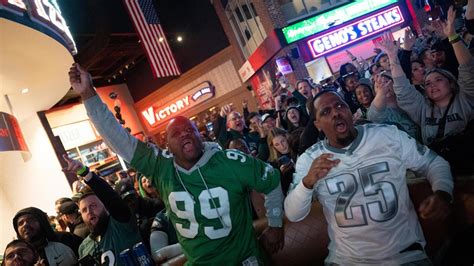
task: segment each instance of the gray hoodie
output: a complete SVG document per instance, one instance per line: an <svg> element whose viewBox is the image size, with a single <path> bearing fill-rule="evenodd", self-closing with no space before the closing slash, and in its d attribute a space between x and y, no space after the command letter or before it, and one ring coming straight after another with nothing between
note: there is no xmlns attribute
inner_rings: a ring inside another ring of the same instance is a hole
<svg viewBox="0 0 474 266"><path fill-rule="evenodd" d="M417 91L405 76L394 78L394 89L399 107L405 111L415 123L419 125L421 129L422 139L424 144L429 144L433 142L437 134L439 122L443 116L446 108L439 108ZM460 90L455 95L450 108L447 113L445 130L444 131L444 138L448 136L455 135L463 131L470 120L474 119L474 59L470 59L469 63L459 66L459 75L458 82Z"/></svg>

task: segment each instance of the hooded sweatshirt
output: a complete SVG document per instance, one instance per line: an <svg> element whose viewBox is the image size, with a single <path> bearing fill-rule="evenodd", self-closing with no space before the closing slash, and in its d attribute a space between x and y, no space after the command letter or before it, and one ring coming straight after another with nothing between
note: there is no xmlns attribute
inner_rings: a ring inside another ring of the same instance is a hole
<svg viewBox="0 0 474 266"><path fill-rule="evenodd" d="M27 214L34 216L38 221L43 232L43 239L39 247L35 247L40 257L44 259L48 262L48 265L77 265L77 256L78 248L83 239L70 233L62 232L54 232L49 223L46 213L35 207L30 207L21 210L13 217L13 225L19 239L22 239L18 230L17 222L20 217Z"/></svg>

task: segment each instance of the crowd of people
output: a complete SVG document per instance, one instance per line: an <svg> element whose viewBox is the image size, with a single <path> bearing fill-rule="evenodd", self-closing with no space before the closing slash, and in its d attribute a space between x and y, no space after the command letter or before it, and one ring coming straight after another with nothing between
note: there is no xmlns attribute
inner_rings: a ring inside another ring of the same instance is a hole
<svg viewBox="0 0 474 266"><path fill-rule="evenodd" d="M448 215L453 198L453 175L474 175L474 51L465 42L474 32L474 1L468 1L465 27L455 28L456 13L452 7L448 10L446 21L433 21L424 28L425 32L417 36L407 28L402 44L393 40L390 33L385 33L378 45L377 54L370 62L357 58L348 51L352 61L342 65L338 77L317 85L307 78L290 85L282 76L274 88L275 110L248 110L246 102L242 113L230 104L222 106L213 126L214 140L202 135L191 120L180 116L173 118L166 128L166 148L134 138L120 124L96 94L89 73L76 63L70 68L69 75L72 88L82 97L88 116L108 146L132 167L118 175L118 180L112 182L101 177L80 162L64 156L67 166L63 171L74 173L78 176L73 195L55 201L57 216L50 216L34 206L20 210L12 220L18 238L7 245L1 265L151 265L173 260L195 265L258 265L271 263L271 255L284 248L284 215L291 222L300 221L308 215L315 199L323 206L330 240L327 265L391 264L406 265L433 265L424 249L426 242L418 219L441 221ZM428 179L433 192L416 210L411 202L407 186L407 171ZM251 193L256 193L263 198L266 218L264 230L256 235L253 222L258 217Z"/></svg>

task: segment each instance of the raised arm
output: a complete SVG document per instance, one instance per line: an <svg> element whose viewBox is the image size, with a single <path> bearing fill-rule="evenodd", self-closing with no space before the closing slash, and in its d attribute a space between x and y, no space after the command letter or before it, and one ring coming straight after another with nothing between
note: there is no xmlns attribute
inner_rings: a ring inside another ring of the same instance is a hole
<svg viewBox="0 0 474 266"><path fill-rule="evenodd" d="M114 191L110 185L104 180L97 176L94 172L86 170L85 169L81 162L71 159L66 155L63 155L63 159L67 162L67 167L63 169L63 171L72 173L76 174L80 171L84 171L85 176L83 176L86 183L94 192L97 197L98 197L112 217L114 217L117 221L125 223L129 221L132 215L130 209L118 193Z"/></svg>
<svg viewBox="0 0 474 266"><path fill-rule="evenodd" d="M214 133L217 138L218 141L221 146L224 147L230 137L227 130L227 116L232 110L232 105L228 104L222 107L219 114L217 119L217 123L214 124Z"/></svg>
<svg viewBox="0 0 474 266"><path fill-rule="evenodd" d="M137 146L138 140L134 137L130 135L128 131L121 126L106 106L97 95L92 83L91 75L75 62L70 69L69 74L70 83L75 92L79 94L83 100L89 117L97 130L106 143L113 151L121 156L126 162L131 162L134 153Z"/></svg>
<svg viewBox="0 0 474 266"><path fill-rule="evenodd" d="M394 84L393 86L397 99L398 106L406 112L415 123L420 124L421 120L422 110L426 104L423 96L411 85L404 72L401 66L400 61L397 55L398 48L393 42L390 37L388 31L382 36L382 40L379 44L380 48L386 52L389 58L391 71L392 76Z"/></svg>
<svg viewBox="0 0 474 266"><path fill-rule="evenodd" d="M443 31L446 36L448 36L449 41L452 45L457 60L460 65L465 65L469 63L472 59L472 55L470 53L468 49L462 40L462 37L456 33L455 28L455 17L456 13L452 5L448 11L447 21L443 24Z"/></svg>

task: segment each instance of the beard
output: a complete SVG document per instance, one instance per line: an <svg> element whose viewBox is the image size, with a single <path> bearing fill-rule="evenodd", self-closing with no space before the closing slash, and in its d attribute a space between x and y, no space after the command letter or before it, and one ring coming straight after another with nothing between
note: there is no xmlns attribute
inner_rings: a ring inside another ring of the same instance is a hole
<svg viewBox="0 0 474 266"><path fill-rule="evenodd" d="M108 225L109 219L109 215L104 211L99 214L97 222L95 225L93 225L89 222L86 223L86 224L88 228L91 233L92 237L95 237L103 234L106 230Z"/></svg>

